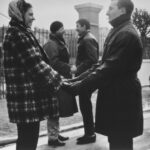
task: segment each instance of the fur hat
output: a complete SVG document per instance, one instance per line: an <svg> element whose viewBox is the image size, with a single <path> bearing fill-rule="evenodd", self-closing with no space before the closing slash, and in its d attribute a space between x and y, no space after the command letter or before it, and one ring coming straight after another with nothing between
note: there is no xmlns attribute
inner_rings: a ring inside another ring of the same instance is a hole
<svg viewBox="0 0 150 150"><path fill-rule="evenodd" d="M53 22L50 26L50 30L52 33L56 33L62 26L63 28L63 23L59 21L57 21Z"/></svg>

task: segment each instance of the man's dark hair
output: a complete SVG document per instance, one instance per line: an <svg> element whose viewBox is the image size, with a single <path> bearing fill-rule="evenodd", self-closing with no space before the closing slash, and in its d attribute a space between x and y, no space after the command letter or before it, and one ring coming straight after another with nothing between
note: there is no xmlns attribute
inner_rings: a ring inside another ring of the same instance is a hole
<svg viewBox="0 0 150 150"><path fill-rule="evenodd" d="M126 14L131 16L132 12L133 12L134 6L133 2L130 0L118 0L118 8L125 8L126 10Z"/></svg>
<svg viewBox="0 0 150 150"><path fill-rule="evenodd" d="M79 25L84 26L84 24L87 30L90 29L90 22L86 19L82 19L84 18L77 20L77 22L75 23L81 24Z"/></svg>

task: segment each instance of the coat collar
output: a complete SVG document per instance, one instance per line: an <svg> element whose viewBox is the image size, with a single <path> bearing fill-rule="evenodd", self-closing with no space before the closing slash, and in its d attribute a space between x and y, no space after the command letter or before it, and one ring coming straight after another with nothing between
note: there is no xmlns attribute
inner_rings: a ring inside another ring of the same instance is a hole
<svg viewBox="0 0 150 150"><path fill-rule="evenodd" d="M129 15L124 14L120 16L110 22L110 24L114 27L112 28L117 28L118 27L126 22L130 21L130 15Z"/></svg>
<svg viewBox="0 0 150 150"><path fill-rule="evenodd" d="M119 24L120 20L117 25L116 23L117 27L116 25L113 29L110 30L109 34L108 34L106 39L105 40L104 46L104 50L102 58L103 59L106 55L108 49L107 48L108 42L109 44L111 40L112 41L122 28L124 28L126 25L131 24L131 21L127 19L128 20L124 19L127 21L122 21L124 22L120 23Z"/></svg>
<svg viewBox="0 0 150 150"><path fill-rule="evenodd" d="M31 29L25 25L22 21L17 20L17 19L14 18L10 20L12 21L9 22L9 24L11 27L16 27L23 31L30 31L31 33Z"/></svg>
<svg viewBox="0 0 150 150"><path fill-rule="evenodd" d="M50 39L53 40L57 41L58 43L62 45L66 45L66 43L63 37L60 37L55 34L50 33L52 34L50 34Z"/></svg>
<svg viewBox="0 0 150 150"><path fill-rule="evenodd" d="M79 37L78 42L78 43L91 31L89 30L84 31Z"/></svg>

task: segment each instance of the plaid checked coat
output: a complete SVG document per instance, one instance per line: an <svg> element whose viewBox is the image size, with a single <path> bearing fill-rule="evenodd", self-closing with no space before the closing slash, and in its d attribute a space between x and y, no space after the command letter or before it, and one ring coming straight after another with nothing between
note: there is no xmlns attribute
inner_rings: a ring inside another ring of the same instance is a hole
<svg viewBox="0 0 150 150"><path fill-rule="evenodd" d="M27 123L39 121L46 119L50 114L54 117L58 116L57 100L51 96L54 90L54 86L59 84L56 78L56 74L48 64L48 59L45 53L30 30L26 28L24 24L19 22L16 20L10 20L10 26L7 32L3 43L4 55L4 61L5 73L7 93L7 103L10 122L17 123Z"/></svg>

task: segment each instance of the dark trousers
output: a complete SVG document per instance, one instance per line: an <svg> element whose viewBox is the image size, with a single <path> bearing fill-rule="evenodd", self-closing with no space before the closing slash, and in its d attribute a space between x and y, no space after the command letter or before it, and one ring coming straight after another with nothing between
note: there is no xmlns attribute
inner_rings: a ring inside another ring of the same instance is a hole
<svg viewBox="0 0 150 150"><path fill-rule="evenodd" d="M108 138L110 149L111 150L133 150L133 141L132 137L120 136L109 136Z"/></svg>
<svg viewBox="0 0 150 150"><path fill-rule="evenodd" d="M86 135L90 135L94 134L94 123L93 119L92 104L91 99L92 93L88 92L84 93L84 91L82 95L81 93L79 96L79 102L80 108L82 115L83 119L84 129Z"/></svg>
<svg viewBox="0 0 150 150"><path fill-rule="evenodd" d="M17 124L18 138L16 148L16 150L36 150L38 140L39 134L39 129L40 123L38 122L34 123L25 123Z"/></svg>

